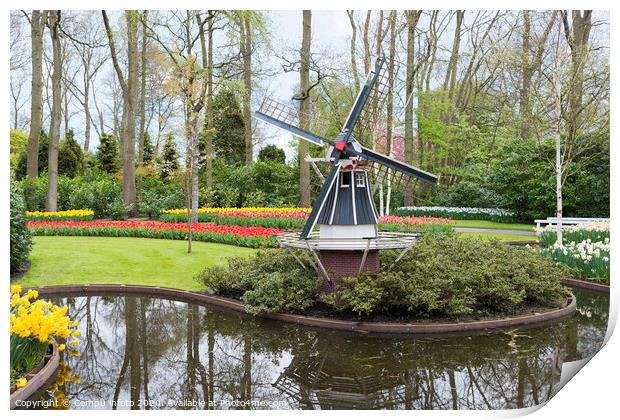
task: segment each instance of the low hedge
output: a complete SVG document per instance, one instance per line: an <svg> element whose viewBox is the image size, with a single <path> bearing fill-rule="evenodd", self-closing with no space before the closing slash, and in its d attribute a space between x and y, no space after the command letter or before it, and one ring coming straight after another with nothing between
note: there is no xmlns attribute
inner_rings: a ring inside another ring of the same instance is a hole
<svg viewBox="0 0 620 420"><path fill-rule="evenodd" d="M447 218L455 220L484 220L498 222L514 222L517 216L512 212L508 210L499 208L485 208L463 207L444 207L436 206L432 207L418 206L410 206L408 207L401 207L394 209L393 214L399 216L427 216Z"/></svg>
<svg viewBox="0 0 620 420"><path fill-rule="evenodd" d="M334 293L321 296L321 300L329 305L336 316L340 313L348 313L360 317L379 315L398 318L414 318L474 316L516 313L528 306L557 306L562 302L567 291L559 282L568 271L533 250L509 246L498 242L482 242L447 234L436 234L422 237L413 249L397 263L392 272L383 271L396 259L397 251L384 251L380 253L382 271L377 274L363 274L357 277L346 277L338 281ZM258 252L255 257L244 260L238 259L230 260L228 267L206 268L198 277L213 293L240 298L250 312L306 312L318 303L320 282L313 270L303 270L286 250L278 249Z"/></svg>

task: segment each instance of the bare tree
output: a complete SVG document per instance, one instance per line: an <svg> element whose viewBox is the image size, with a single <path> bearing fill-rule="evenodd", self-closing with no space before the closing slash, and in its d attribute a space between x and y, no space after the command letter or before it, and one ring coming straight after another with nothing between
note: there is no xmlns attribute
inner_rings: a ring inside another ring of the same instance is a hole
<svg viewBox="0 0 620 420"><path fill-rule="evenodd" d="M452 98L454 94L456 85L457 75L456 76L458 58L459 54L461 38L461 28L465 12L462 10L456 10L456 24L453 43L450 57L443 85L444 90L449 91L449 97Z"/></svg>
<svg viewBox="0 0 620 420"><path fill-rule="evenodd" d="M405 131L404 135L405 147L405 162L412 165L414 161L414 129L413 124L414 116L413 101L415 77L415 30L422 12L413 10L405 11L407 26L407 48L405 93L406 97L405 114ZM406 205L413 205L413 192L409 184L405 191L404 201Z"/></svg>
<svg viewBox="0 0 620 420"><path fill-rule="evenodd" d="M31 60L32 64L31 101L30 126L30 130L27 151L27 176L35 179L38 175L38 146L39 138L42 127L42 99L43 77L42 60L43 62L43 34L47 18L47 11L33 10L30 22L31 26L32 54Z"/></svg>
<svg viewBox="0 0 620 420"><path fill-rule="evenodd" d="M304 129L309 129L308 113L309 109L310 68L311 30L311 23L312 15L310 10L303 10L303 18L302 45L300 51L300 87L302 94L299 100L300 102L300 127ZM304 160L309 152L309 146L308 142L300 140L298 143L298 155L300 171L299 180L300 196L299 207L309 207L311 203L310 190L310 172L309 163Z"/></svg>
<svg viewBox="0 0 620 420"><path fill-rule="evenodd" d="M61 90L62 68L62 56L59 30L61 15L59 10L49 11L48 21L53 51L52 98L52 107L49 139L48 160L48 186L46 204L46 209L49 213L57 211L58 156L59 146L61 115Z"/></svg>
<svg viewBox="0 0 620 420"><path fill-rule="evenodd" d="M123 112L121 125L123 142L123 200L125 206L131 216L137 214L137 206L135 180L135 165L134 158L135 154L136 134L137 95L138 91L138 28L139 16L136 11L125 11L125 17L127 28L127 79L124 75L119 63L113 34L106 11L102 11L103 18L114 68L123 93Z"/></svg>

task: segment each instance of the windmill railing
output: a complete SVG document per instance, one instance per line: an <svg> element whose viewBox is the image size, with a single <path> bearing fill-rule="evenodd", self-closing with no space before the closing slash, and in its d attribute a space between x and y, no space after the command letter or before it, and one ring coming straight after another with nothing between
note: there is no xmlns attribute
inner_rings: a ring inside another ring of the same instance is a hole
<svg viewBox="0 0 620 420"><path fill-rule="evenodd" d="M318 233L313 233L307 238L301 238L299 232L288 232L275 236L281 247L304 249L321 250L348 250L355 251L409 248L413 246L421 235L420 233L389 232L379 232L376 237L362 238L321 238Z"/></svg>

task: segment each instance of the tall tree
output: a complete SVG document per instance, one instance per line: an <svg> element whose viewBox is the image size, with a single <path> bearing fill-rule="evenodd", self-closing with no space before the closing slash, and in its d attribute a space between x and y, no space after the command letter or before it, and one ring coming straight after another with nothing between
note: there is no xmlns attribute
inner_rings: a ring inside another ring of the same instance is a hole
<svg viewBox="0 0 620 420"><path fill-rule="evenodd" d="M240 51L243 61L243 88L242 105L245 130L244 134L245 152L245 164L251 164L253 157L252 123L251 110L252 78L252 34L251 13L246 11L239 14L240 47Z"/></svg>
<svg viewBox="0 0 620 420"><path fill-rule="evenodd" d="M392 156L392 143L394 127L394 82L396 74L395 62L397 58L396 55L396 30L398 11L392 10L389 15L388 21L390 37L387 68L388 75L386 125L386 152L388 156ZM385 209L384 213L388 215L390 214L391 195L392 189L390 176L388 176L387 183L387 192L386 196Z"/></svg>
<svg viewBox="0 0 620 420"><path fill-rule="evenodd" d="M141 17L142 41L140 55L141 60L140 71L140 93L139 112L140 121L138 137L139 138L138 159L139 164L143 163L146 119L145 109L146 91L147 65L147 42L148 38L147 33L147 27L148 11L144 10Z"/></svg>
<svg viewBox="0 0 620 420"><path fill-rule="evenodd" d="M127 36L127 77L125 77L119 63L114 37L106 11L102 11L102 14L107 35L113 64L123 94L123 110L121 126L122 130L123 164L123 202L130 215L135 215L137 211L135 176L135 165L134 158L135 154L136 134L137 97L138 89L138 29L139 15L137 11L125 11L125 16Z"/></svg>
<svg viewBox="0 0 620 420"><path fill-rule="evenodd" d="M520 128L520 135L523 140L528 140L531 135L532 114L531 97L531 84L535 73L540 71L547 39L553 27L556 17L556 12L552 13L548 23L543 33L536 42L536 46L533 57L531 58L532 42L536 40L532 39L530 10L523 10L522 59L521 84L519 95L519 115L521 123Z"/></svg>
<svg viewBox="0 0 620 420"><path fill-rule="evenodd" d="M360 80L357 65L357 50L356 46L357 40L357 25L355 21L355 10L347 10L347 14L349 18L350 23L352 32L350 44L351 64L352 70L355 89L356 93L360 88Z"/></svg>
<svg viewBox="0 0 620 420"><path fill-rule="evenodd" d="M448 64L447 70L443 85L444 90L449 91L449 97L452 98L455 91L457 75L456 75L461 39L461 29L465 11L461 10L456 10L456 24L453 43L450 58Z"/></svg>
<svg viewBox="0 0 620 420"><path fill-rule="evenodd" d="M303 95L298 95L299 99L300 119L299 123L301 128L309 130L309 110L310 68L311 30L311 24L312 14L310 10L303 10L302 35L302 45L300 51L300 88ZM309 163L304 160L309 151L309 143L300 139L298 142L298 147L300 196L299 207L310 207L311 202L310 179L310 170Z"/></svg>
<svg viewBox="0 0 620 420"><path fill-rule="evenodd" d="M49 11L49 26L53 52L52 94L52 105L50 129L48 159L48 188L46 202L46 210L50 212L57 212L57 200L58 160L60 133L61 115L61 89L62 67L62 56L60 38L60 25L61 13L59 10Z"/></svg>
<svg viewBox="0 0 620 420"><path fill-rule="evenodd" d="M414 129L413 125L414 119L414 101L413 97L415 90L415 33L417 24L421 15L421 11L411 10L405 11L407 27L407 46L406 71L405 92L406 96L405 115L405 131L404 135L405 149L405 162L412 165L414 161ZM408 206L413 204L413 191L409 183L405 189L404 204Z"/></svg>
<svg viewBox="0 0 620 420"><path fill-rule="evenodd" d="M42 127L42 101L43 73L42 69L43 63L43 34L47 19L47 11L33 10L30 20L31 30L31 54L32 70L30 130L27 151L27 176L33 178L38 177L38 143L39 137Z"/></svg>

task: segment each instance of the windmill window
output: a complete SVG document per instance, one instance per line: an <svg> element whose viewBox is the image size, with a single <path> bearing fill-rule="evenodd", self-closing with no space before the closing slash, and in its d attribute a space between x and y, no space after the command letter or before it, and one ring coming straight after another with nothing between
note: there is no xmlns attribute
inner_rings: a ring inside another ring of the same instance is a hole
<svg viewBox="0 0 620 420"><path fill-rule="evenodd" d="M358 172L356 173L355 174L355 181L356 187L365 187L365 177L364 173Z"/></svg>
<svg viewBox="0 0 620 420"><path fill-rule="evenodd" d="M349 172L342 172L340 178L340 187L345 188L349 188L351 184L351 173Z"/></svg>

